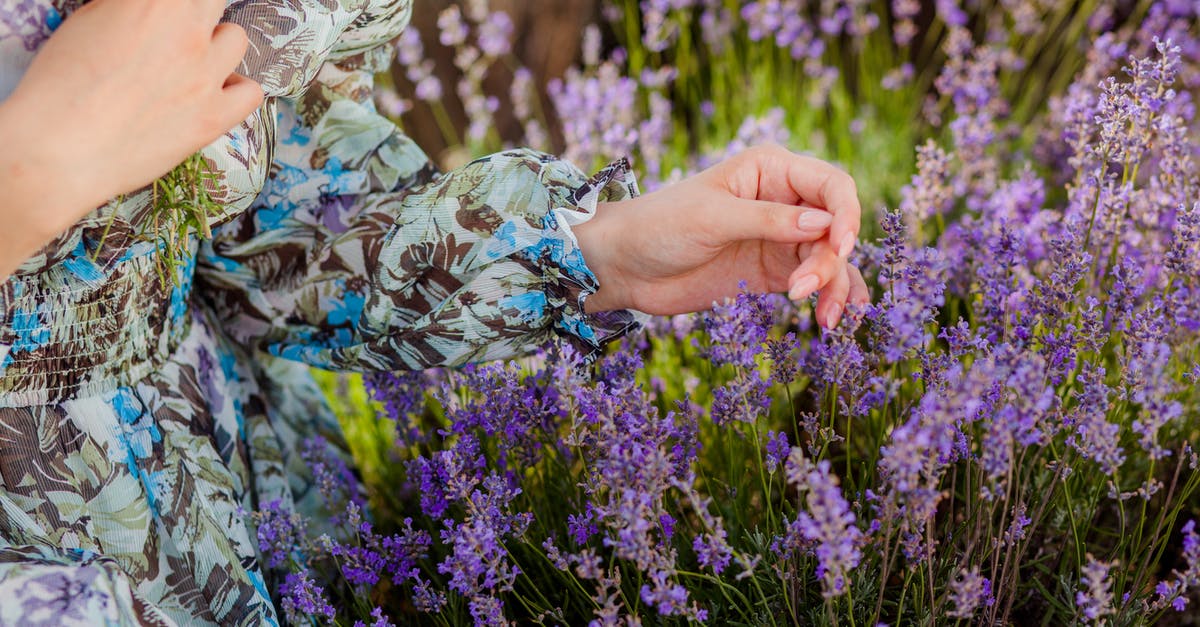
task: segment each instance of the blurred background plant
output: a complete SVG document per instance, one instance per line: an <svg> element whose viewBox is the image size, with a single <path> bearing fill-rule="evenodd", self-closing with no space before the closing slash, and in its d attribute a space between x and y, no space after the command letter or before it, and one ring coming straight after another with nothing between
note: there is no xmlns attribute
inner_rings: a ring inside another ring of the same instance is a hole
<svg viewBox="0 0 1200 627"><path fill-rule="evenodd" d="M655 189L756 143L774 141L837 163L856 177L868 214L858 259L873 286L876 303L831 332L817 331L807 306L747 294L701 315L656 319L646 334L623 341L584 378L573 356L549 348L519 363L360 378L320 375L343 422L357 475L316 439L305 450L338 532L311 539L293 514L265 509L257 514L267 560L290 571L282 587L285 613L295 622L364 621L371 624L670 624L701 620L716 624L1164 624L1193 622L1200 576L1196 453L1200 336L1200 205L1196 98L1200 85L1200 5L1187 1L654 0L492 2L418 3L416 26L396 41L397 65L380 83L376 103L447 168L506 146L524 145L560 153L586 170L629 155L644 189Z"/></svg>

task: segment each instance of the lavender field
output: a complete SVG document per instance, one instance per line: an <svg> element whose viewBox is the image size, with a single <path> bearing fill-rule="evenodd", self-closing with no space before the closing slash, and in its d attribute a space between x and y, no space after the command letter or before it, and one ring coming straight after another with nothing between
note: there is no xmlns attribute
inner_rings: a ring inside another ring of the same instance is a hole
<svg viewBox="0 0 1200 627"><path fill-rule="evenodd" d="M657 319L591 365L565 347L548 346L518 362L481 364L457 370L321 378L341 416L350 458L324 439L308 440L303 457L318 480L329 518L309 521L270 503L254 515L267 565L281 571L283 609L292 623L331 625L968 625L1183 625L1200 623L1200 452L1200 157L1200 3L1190 0L1147 2L1016 0L813 0L610 0L583 34L579 63L544 89L513 52L513 21L485 0L469 0L439 13L436 33L408 32L396 43L399 85L378 92L378 106L404 126L415 104L434 113L449 145L445 163L516 144L559 153L587 170L628 155L645 191L658 188L749 147L771 141L837 163L856 178L867 215L855 260L868 277L874 304L853 310L834 332L817 328L810 303L748 293L701 314ZM514 76L507 94L485 90L486 76L501 69ZM521 138L497 134L497 116L516 122ZM441 82L437 61L456 65L459 81ZM452 124L450 106L469 122Z"/></svg>

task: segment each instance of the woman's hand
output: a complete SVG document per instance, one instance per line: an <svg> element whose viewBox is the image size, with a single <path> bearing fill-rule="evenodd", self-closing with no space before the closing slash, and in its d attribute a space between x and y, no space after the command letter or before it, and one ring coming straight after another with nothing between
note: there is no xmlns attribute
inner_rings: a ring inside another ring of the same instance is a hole
<svg viewBox="0 0 1200 627"><path fill-rule="evenodd" d="M39 216L55 235L108 199L146 185L243 120L260 105L264 96L259 84L234 72L248 47L246 33L239 25L218 23L226 6L225 0L94 0L70 14L36 55L11 96L1 104L2 168L40 178Z"/></svg>
<svg viewBox="0 0 1200 627"><path fill-rule="evenodd" d="M145 186L249 116L262 103L263 92L256 82L235 73L247 47L247 35L239 25L217 23L225 10L225 0L94 0L73 12L40 49L10 97L0 104L0 219L0 282L30 255L108 199Z"/></svg>
<svg viewBox="0 0 1200 627"><path fill-rule="evenodd" d="M746 151L684 181L629 201L601 204L594 218L575 228L585 259L600 283L600 290L585 301L589 312L628 307L653 314L674 314L707 309L714 301L737 294L739 281L745 280L750 291L788 292L792 299L802 299L820 290L815 318L828 329L836 325L848 303L866 304L870 296L860 272L847 261L858 236L861 211L852 177L825 162L795 154L779 146L763 146Z"/></svg>

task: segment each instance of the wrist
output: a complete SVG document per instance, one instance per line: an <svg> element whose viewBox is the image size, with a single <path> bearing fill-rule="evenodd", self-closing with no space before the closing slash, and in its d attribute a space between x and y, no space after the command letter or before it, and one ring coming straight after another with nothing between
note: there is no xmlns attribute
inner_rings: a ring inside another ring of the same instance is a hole
<svg viewBox="0 0 1200 627"><path fill-rule="evenodd" d="M631 304L627 288L618 264L620 255L617 249L620 231L617 227L630 201L598 203L595 216L573 228L585 262L597 279L598 289L584 301L585 314L629 308Z"/></svg>

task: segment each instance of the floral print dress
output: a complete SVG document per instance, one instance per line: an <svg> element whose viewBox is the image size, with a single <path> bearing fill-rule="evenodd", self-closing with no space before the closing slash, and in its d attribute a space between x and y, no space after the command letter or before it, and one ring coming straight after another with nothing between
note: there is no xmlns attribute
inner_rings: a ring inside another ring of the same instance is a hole
<svg viewBox="0 0 1200 627"><path fill-rule="evenodd" d="M176 282L158 280L155 266L158 244L141 235L152 202L149 187L100 207L49 245L0 286L0 625L76 624L253 625L278 623L249 512L278 499L303 514L319 502L300 456L300 441L315 433L337 442L339 430L308 373L307 365L344 370L413 369L503 358L559 335L586 353L642 322L637 311L584 315L583 300L598 288L570 230L593 214L598 201L631 198L638 188L623 160L588 178L570 163L525 149L503 152L439 174L424 153L372 107L372 75L390 64L393 40L408 22L411 0L242 0L229 3L225 18L245 27L251 42L242 71L261 83L268 96L259 110L202 152L220 180L209 190L225 209L211 240L193 239ZM0 5L0 98L6 97L38 48L80 3L69 0L17 0Z"/></svg>

